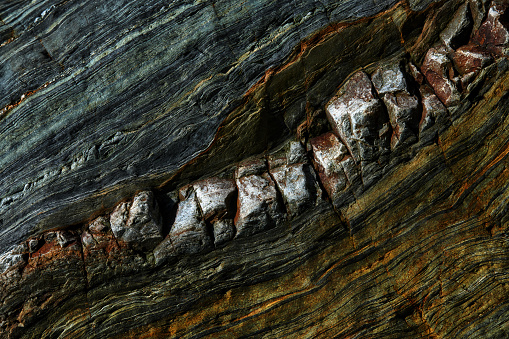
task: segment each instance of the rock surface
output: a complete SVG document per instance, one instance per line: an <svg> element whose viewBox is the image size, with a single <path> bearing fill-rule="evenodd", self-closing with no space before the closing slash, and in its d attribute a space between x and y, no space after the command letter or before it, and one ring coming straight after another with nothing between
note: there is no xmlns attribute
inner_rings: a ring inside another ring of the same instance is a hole
<svg viewBox="0 0 509 339"><path fill-rule="evenodd" d="M508 336L508 210L509 78L507 4L503 1L396 1L212 2L116 2L101 4L94 0L79 2L0 3L0 104L0 144L5 152L0 155L0 338L195 338L199 337L328 338L504 338Z"/></svg>

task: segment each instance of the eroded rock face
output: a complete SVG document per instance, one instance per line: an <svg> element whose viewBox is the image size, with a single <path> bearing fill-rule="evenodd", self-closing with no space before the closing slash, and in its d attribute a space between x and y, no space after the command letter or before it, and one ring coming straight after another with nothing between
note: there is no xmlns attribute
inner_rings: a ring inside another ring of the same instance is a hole
<svg viewBox="0 0 509 339"><path fill-rule="evenodd" d="M172 245L177 254L195 254L211 248L212 244L212 239L211 239L205 223L202 219L194 189L190 191L179 204L176 216L175 221L170 230L169 237Z"/></svg>
<svg viewBox="0 0 509 339"><path fill-rule="evenodd" d="M445 106L453 106L458 104L460 100L460 95L455 83L450 80L450 78L454 77L454 72L451 61L449 59L445 51L439 48L431 48L427 53L424 60L421 69L428 82L432 87L435 93Z"/></svg>
<svg viewBox="0 0 509 339"><path fill-rule="evenodd" d="M377 97L373 94L373 87L369 78L364 72L358 72L352 76L344 86L344 92L330 102L326 108L326 112L333 129L345 144L355 161L368 160L373 160L375 156L374 139L378 137L378 131L383 119L383 115L381 103Z"/></svg>
<svg viewBox="0 0 509 339"><path fill-rule="evenodd" d="M246 237L275 226L281 222L284 218L284 207L281 203L281 199L278 195L275 183L267 172L261 172L261 170L266 170L265 165L261 162L256 162L240 165L237 170L236 181L238 189L238 206L237 213L235 217L235 224L237 231L236 237Z"/></svg>
<svg viewBox="0 0 509 339"><path fill-rule="evenodd" d="M152 192L144 191L136 195L131 203L122 203L116 207L110 218L111 228L117 240L130 244L132 246L147 249L152 249L163 239L162 234L162 228L161 219L157 205Z"/></svg>
<svg viewBox="0 0 509 339"><path fill-rule="evenodd" d="M428 337L506 337L507 280L503 272L507 267L507 159L508 130L506 126L509 73L509 61L499 55L507 46L465 40L465 26L486 27L482 13L490 6L471 1L468 8L453 1L433 5L432 15L419 17L427 23L418 37L409 33L417 23L398 22L413 14L406 8L380 15L392 25L402 25L395 38L417 42L407 53L372 64L350 77L327 106L332 132L323 116L319 126L311 126L333 92L317 108L312 84L306 84L306 106L284 96L300 84L291 81L296 74L309 71L299 58L309 52L305 44L322 44L320 35L302 43L300 53L276 71L285 74L283 85L266 73L267 89L255 98L263 107L278 104L271 125L248 116L234 116L230 119L262 139L269 128L280 132L278 120L290 126L301 117L297 135L274 142L273 148L261 147L251 161L227 164L206 155L195 162L211 166L210 178L193 167L180 169L188 179L138 193L108 209L104 208L96 219L68 227L59 225L28 238L0 255L0 336L10 338L54 337L91 338L126 337L158 337L247 336L328 337L391 336L399 338ZM76 170L125 138L122 132L71 165ZM455 85L461 104L443 105L447 98L438 94L436 77ZM310 70L311 78L335 89L338 84L326 63L326 75ZM435 25L447 28L439 35L444 45L432 47L428 35ZM424 77L410 60L418 60L422 51ZM220 20L224 9L218 2L215 20ZM449 24L432 21L444 17L452 18ZM334 30L326 32L325 41L339 33ZM364 49L356 46L351 50L365 57ZM216 144L229 146L228 140L217 138ZM137 167L130 163L127 170L136 173ZM498 20L503 27L505 21L501 11ZM3 199L2 206L8 206L12 201ZM256 141L242 147L257 147Z"/></svg>

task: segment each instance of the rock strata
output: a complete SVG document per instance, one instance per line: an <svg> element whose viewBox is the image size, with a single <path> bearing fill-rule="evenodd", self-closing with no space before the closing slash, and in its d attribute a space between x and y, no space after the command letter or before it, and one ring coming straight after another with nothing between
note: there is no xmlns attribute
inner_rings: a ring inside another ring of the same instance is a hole
<svg viewBox="0 0 509 339"><path fill-rule="evenodd" d="M509 114L509 72L506 5L502 2L501 1L404 2L396 4L323 3L319 12L310 2L291 6L291 13L309 13L269 28L257 15L247 20L245 16L252 9L271 16L271 6L220 3L157 6L149 1L141 11L151 18L131 18L178 30L186 57L206 60L211 77L200 80L204 69L176 73L193 80L194 91L182 85L183 104L204 115L174 114L176 125L168 124L166 113L149 114L139 110L141 127L132 120L119 122L123 129L66 161L58 171L50 170L29 185L1 199L1 209L16 207L33 189L74 171L90 171L93 162L110 161L125 165L116 178L144 178L109 203L112 178L104 179L104 191L75 213L89 212L88 219L45 227L23 236L0 254L0 336L8 338L271 337L507 338L507 230ZM39 26L59 17L67 3L26 11L34 31L48 29L40 42L54 62L70 68L78 60L90 60L84 50L81 59L51 43L50 36L66 26ZM199 35L208 31L219 42L209 47L167 17L168 13L193 22ZM278 56L265 60L281 37L300 42L283 64ZM217 107L241 107L226 118L211 144L208 116L221 121ZM227 78L225 84L250 83L246 96L238 100L242 89L224 94L214 78ZM21 28L9 15L1 20L0 36L12 50L24 37L5 38L6 24ZM140 62L139 68L158 69L152 62L169 58L184 69L170 49L159 56L155 47L151 61ZM115 153L124 147L153 164L149 172L136 161L125 164L125 155ZM160 127L152 136L154 143L140 144L140 130L153 123ZM160 152L159 130L172 145L183 142L190 148L171 148L172 155ZM227 68L209 61L219 46L225 46L219 59L239 58ZM129 56L133 36L126 30L124 40L116 40L118 52ZM309 28L316 35L293 37L297 23L313 20ZM51 99L44 87L15 105ZM154 46L162 41L152 35L152 25L137 33ZM246 26L253 35L245 41L240 29L228 35L231 22ZM154 93L141 85L132 93L163 94L165 77L158 73L160 92ZM379 11L377 16L352 22L335 22L351 16L362 16ZM11 106L0 123L9 124L19 111ZM263 74L254 69L266 63L280 65ZM167 160L181 169L159 174ZM146 108L161 107L161 102L148 100ZM20 84L13 83L5 90L14 93ZM102 74L90 69L86 79ZM196 89L201 100L191 101ZM35 83L40 80L41 74L33 72ZM0 238L13 230L9 224ZM84 195L90 190L72 187ZM248 81L258 73L259 82ZM127 73L118 73L128 83ZM188 157L195 159L180 167Z"/></svg>

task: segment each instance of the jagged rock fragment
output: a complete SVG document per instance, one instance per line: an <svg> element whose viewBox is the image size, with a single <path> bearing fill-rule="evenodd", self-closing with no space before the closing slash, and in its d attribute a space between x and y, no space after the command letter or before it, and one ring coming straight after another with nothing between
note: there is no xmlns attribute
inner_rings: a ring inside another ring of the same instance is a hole
<svg viewBox="0 0 509 339"><path fill-rule="evenodd" d="M171 227L168 237L170 238L171 244L177 254L195 254L210 249L212 245L212 240L207 229L206 223L202 220L195 192L191 189L183 200L179 204L174 224Z"/></svg>
<svg viewBox="0 0 509 339"><path fill-rule="evenodd" d="M235 235L235 231L233 219L224 219L220 220L217 220L213 222L214 245L217 247L227 242L232 239Z"/></svg>
<svg viewBox="0 0 509 339"><path fill-rule="evenodd" d="M409 63L409 67L410 73L414 79L418 84L423 84L424 80L424 76L423 75L420 71L413 63Z"/></svg>
<svg viewBox="0 0 509 339"><path fill-rule="evenodd" d="M472 45L466 45L457 49L454 54L453 59L454 65L458 71L461 75L465 75L472 72L477 72L492 62L493 60L490 55L485 50L478 46Z"/></svg>
<svg viewBox="0 0 509 339"><path fill-rule="evenodd" d="M193 184L199 204L205 220L210 220L214 218L221 218L227 214L234 214L232 206L232 202L235 203L234 199L236 198L236 188L234 180L214 178L210 178Z"/></svg>
<svg viewBox="0 0 509 339"><path fill-rule="evenodd" d="M376 90L380 96L386 93L391 93L401 91L407 91L407 86L404 74L398 64L391 64L383 67L378 68L373 74L371 79Z"/></svg>
<svg viewBox="0 0 509 339"><path fill-rule="evenodd" d="M443 123L443 121L446 117L448 112L446 108L438 98L428 86L422 86L420 89L422 104L422 114L421 119L419 123L419 132L422 133L434 125L436 121Z"/></svg>
<svg viewBox="0 0 509 339"><path fill-rule="evenodd" d="M56 232L57 236L57 240L59 244L61 247L65 247L72 243L76 241L76 236L69 232L65 231L60 231Z"/></svg>
<svg viewBox="0 0 509 339"><path fill-rule="evenodd" d="M314 163L321 182L327 192L335 204L340 204L341 202L342 192L347 188L348 180L343 167L342 162L348 158L350 158L346 146L339 140L335 134L331 133L327 133L310 140Z"/></svg>
<svg viewBox="0 0 509 339"><path fill-rule="evenodd" d="M305 163L308 161L305 148L302 145L299 141L291 141L289 147L289 149L287 153L287 163L288 165L300 163Z"/></svg>
<svg viewBox="0 0 509 339"><path fill-rule="evenodd" d="M487 18L473 37L473 42L484 47L489 51L497 55L503 54L507 54L507 45L509 42L509 27L508 12L509 4L500 4L495 4L491 6L488 12Z"/></svg>
<svg viewBox="0 0 509 339"><path fill-rule="evenodd" d="M444 51L438 48L432 48L428 50L421 68L428 82L434 90L437 96L445 106L453 106L458 104L460 99L460 95L456 86L450 79L454 77L454 72L451 62Z"/></svg>
<svg viewBox="0 0 509 339"><path fill-rule="evenodd" d="M301 213L314 202L315 194L313 191L314 185L313 178L308 164L294 164L292 165L285 165L271 170L271 174L275 181L282 195L287 207L290 216L295 216Z"/></svg>
<svg viewBox="0 0 509 339"><path fill-rule="evenodd" d="M345 144L356 161L365 160L372 160L376 158L375 150L373 146L374 142L378 135L379 128L383 122L383 112L381 102L375 97L370 79L364 72L357 72L348 81L340 91L340 95L329 103L326 108L326 112L333 129Z"/></svg>
<svg viewBox="0 0 509 339"><path fill-rule="evenodd" d="M410 137L413 136L419 122L420 115L419 114L419 104L418 99L414 96L404 92L399 92L397 93L386 93L383 98L385 104L389 115L389 119L394 132L392 137L391 144L393 148Z"/></svg>
<svg viewBox="0 0 509 339"><path fill-rule="evenodd" d="M455 49L464 44L469 40L470 34L472 30L473 24L469 7L467 3L463 3L456 12L453 17L444 30L440 34L440 38L444 45L452 49Z"/></svg>
<svg viewBox="0 0 509 339"><path fill-rule="evenodd" d="M144 191L137 194L131 203L120 203L110 216L111 229L118 240L129 244L134 247L145 249L152 249L163 239L162 234L162 223L157 204L151 191Z"/></svg>
<svg viewBox="0 0 509 339"><path fill-rule="evenodd" d="M283 206L281 206L275 184L269 174L265 172L261 174L249 174L251 173L257 173L261 168L258 163L252 164L241 164L237 170L236 179L238 190L238 207L235 219L235 224L237 231L236 237L249 236L272 227L276 225L284 219ZM256 169L251 168L254 165ZM248 174L244 176L241 174Z"/></svg>

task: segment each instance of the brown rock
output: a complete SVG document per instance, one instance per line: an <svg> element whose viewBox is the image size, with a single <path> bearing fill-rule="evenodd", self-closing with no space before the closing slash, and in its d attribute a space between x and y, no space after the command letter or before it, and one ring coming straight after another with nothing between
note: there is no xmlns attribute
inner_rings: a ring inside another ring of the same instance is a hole
<svg viewBox="0 0 509 339"><path fill-rule="evenodd" d="M321 182L328 194L334 202L341 203L341 196L347 187L348 181L345 171L342 165L342 161L351 158L345 145L332 133L327 133L325 134L310 140L313 156L313 161Z"/></svg>
<svg viewBox="0 0 509 339"><path fill-rule="evenodd" d="M506 4L496 4L491 7L488 12L487 18L473 37L473 42L482 46L483 46L492 53L498 55L503 52L503 47L509 43L509 22L507 19L507 9L509 6L506 2Z"/></svg>
<svg viewBox="0 0 509 339"><path fill-rule="evenodd" d="M443 50L436 48L431 48L426 55L421 69L429 83L435 92L435 93L445 106L450 106L457 105L460 100L460 94L455 84L450 79L454 77L454 71L452 67L452 64Z"/></svg>
<svg viewBox="0 0 509 339"><path fill-rule="evenodd" d="M482 48L478 46L472 45L468 45L458 48L455 52L453 58L454 65L458 71L461 75L465 75L472 72L478 72L482 68L490 64L493 60L488 52Z"/></svg>

